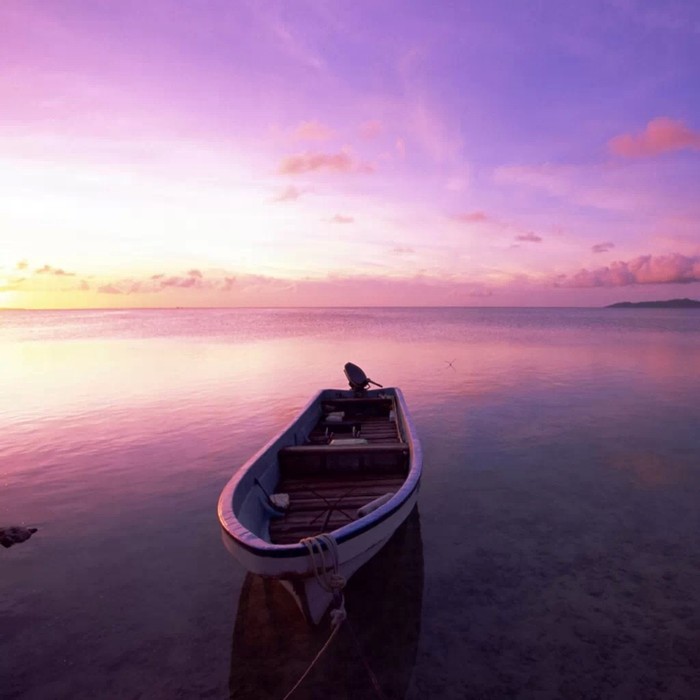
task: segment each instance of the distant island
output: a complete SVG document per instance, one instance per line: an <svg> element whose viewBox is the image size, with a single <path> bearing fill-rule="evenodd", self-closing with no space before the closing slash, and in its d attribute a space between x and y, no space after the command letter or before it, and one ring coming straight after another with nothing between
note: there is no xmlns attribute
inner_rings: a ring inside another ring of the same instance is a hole
<svg viewBox="0 0 700 700"><path fill-rule="evenodd" d="M685 298L683 299L675 299L664 301L620 302L606 306L605 308L700 308L700 301Z"/></svg>

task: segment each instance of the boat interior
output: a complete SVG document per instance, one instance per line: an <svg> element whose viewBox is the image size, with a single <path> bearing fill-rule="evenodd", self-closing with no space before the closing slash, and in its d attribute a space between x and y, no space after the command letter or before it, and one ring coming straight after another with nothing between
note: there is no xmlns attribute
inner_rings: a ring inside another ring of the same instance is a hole
<svg viewBox="0 0 700 700"><path fill-rule="evenodd" d="M320 416L304 444L284 447L278 451L279 479L275 490L279 494L288 494L289 501L284 510L274 514L269 523L270 542L277 544L295 544L302 538L334 530L362 517L387 501L404 484L409 468L409 451L392 397L346 397L322 400Z"/></svg>

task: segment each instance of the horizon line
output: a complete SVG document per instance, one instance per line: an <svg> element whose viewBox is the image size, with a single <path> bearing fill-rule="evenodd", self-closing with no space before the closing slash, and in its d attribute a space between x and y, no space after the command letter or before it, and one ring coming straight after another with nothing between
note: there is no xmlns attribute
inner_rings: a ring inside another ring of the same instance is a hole
<svg viewBox="0 0 700 700"><path fill-rule="evenodd" d="M0 307L0 312L12 311L23 312L48 312L101 311L188 311L198 310L202 311L217 310L264 310L327 309L520 309L599 309L608 308L612 305L606 304L601 306L593 306L569 305L565 306L553 305L505 305L501 306L465 305L380 305L364 306L360 305L290 306L190 306L96 307L65 307L43 308L11 307ZM677 301L673 300L643 300L639 302L614 302L615 304L624 303L651 303L651 301Z"/></svg>

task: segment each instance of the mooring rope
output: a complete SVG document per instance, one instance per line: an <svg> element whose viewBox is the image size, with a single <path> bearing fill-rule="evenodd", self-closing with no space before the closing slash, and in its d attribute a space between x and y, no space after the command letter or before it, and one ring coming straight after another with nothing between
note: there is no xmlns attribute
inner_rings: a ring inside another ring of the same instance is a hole
<svg viewBox="0 0 700 700"><path fill-rule="evenodd" d="M300 543L306 547L309 553L315 578L323 590L332 594L336 605L330 613L332 630L327 640L292 689L284 696L283 700L288 700L306 678L327 649L345 621L365 667L376 695L381 700L386 698L376 677L363 653L358 639L350 625L345 608L344 596L342 592L347 580L339 573L339 555L338 546L333 536L327 533L314 536L301 539ZM330 560L328 565L326 561L326 550Z"/></svg>
<svg viewBox="0 0 700 700"><path fill-rule="evenodd" d="M343 621L347 618L342 591L346 583L345 579L339 572L339 555L337 543L331 534L324 533L318 535L301 539L300 543L306 547L309 553L315 578L323 590L333 594L334 602L338 603L330 613L332 630L330 636L292 689L285 695L283 700L288 700L305 679L329 646L341 627ZM326 548L330 558L330 567L326 562Z"/></svg>
<svg viewBox="0 0 700 700"><path fill-rule="evenodd" d="M337 633L340 629L342 625L338 624L333 629L328 639L306 670L293 687L284 697L283 700L288 700L306 678L313 668L329 646Z"/></svg>

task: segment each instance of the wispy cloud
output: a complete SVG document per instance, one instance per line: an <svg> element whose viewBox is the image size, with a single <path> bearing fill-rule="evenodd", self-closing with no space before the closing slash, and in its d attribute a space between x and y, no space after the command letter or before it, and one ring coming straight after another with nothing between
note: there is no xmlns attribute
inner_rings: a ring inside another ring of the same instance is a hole
<svg viewBox="0 0 700 700"><path fill-rule="evenodd" d="M600 165L572 165L546 163L537 165L509 165L497 167L493 173L494 181L498 184L540 191L550 196L585 206L606 210L638 212L643 202L652 202L649 191L638 183L630 182L619 169L605 169Z"/></svg>
<svg viewBox="0 0 700 700"><path fill-rule="evenodd" d="M220 287L221 291L226 292L231 291L235 287L236 283L236 277L232 276L224 276L223 280Z"/></svg>
<svg viewBox="0 0 700 700"><path fill-rule="evenodd" d="M532 232L528 232L524 234L520 234L515 237L515 240L525 242L540 242L543 240L542 237Z"/></svg>
<svg viewBox="0 0 700 700"><path fill-rule="evenodd" d="M593 270L583 269L573 275L560 277L555 286L576 287L613 287L633 285L687 283L700 281L700 256L686 256L678 254L656 256L648 255L640 256L629 261L616 261L607 266Z"/></svg>
<svg viewBox="0 0 700 700"><path fill-rule="evenodd" d="M108 284L106 285L102 285L98 287L97 292L104 294L122 294L124 293L121 288L114 284Z"/></svg>
<svg viewBox="0 0 700 700"><path fill-rule="evenodd" d="M333 130L329 127L316 120L305 121L298 125L293 132L293 139L301 141L325 141L331 139L334 135Z"/></svg>
<svg viewBox="0 0 700 700"><path fill-rule="evenodd" d="M475 211L459 213L449 216L452 220L464 223L475 223L487 221L488 217L485 212L478 210Z"/></svg>
<svg viewBox="0 0 700 700"><path fill-rule="evenodd" d="M396 255L409 255L415 252L414 248L407 246L396 246L390 250L391 254Z"/></svg>
<svg viewBox="0 0 700 700"><path fill-rule="evenodd" d="M439 163L459 161L463 145L463 140L459 130L449 125L444 117L438 111L435 106L425 99L418 99L416 103L412 105L409 114L409 125L412 129L413 134L423 149L434 161Z"/></svg>
<svg viewBox="0 0 700 700"><path fill-rule="evenodd" d="M667 152L688 149L700 150L700 131L694 131L681 121L671 119L667 117L659 117L649 122L644 130L637 134L622 134L611 139L608 145L611 152L617 155L629 158L638 158L657 155Z"/></svg>
<svg viewBox="0 0 700 700"><path fill-rule="evenodd" d="M611 249L615 247L614 243L610 242L605 242L603 243L596 244L592 246L591 251L594 253L602 253L610 251Z"/></svg>
<svg viewBox="0 0 700 700"><path fill-rule="evenodd" d="M355 222L353 217L337 214L330 219L330 223L347 224Z"/></svg>
<svg viewBox="0 0 700 700"><path fill-rule="evenodd" d="M282 190L276 195L272 198L271 202L279 202L294 201L300 198L305 190L303 190L294 186L288 186Z"/></svg>
<svg viewBox="0 0 700 700"><path fill-rule="evenodd" d="M185 277L177 276L166 277L160 281L160 285L161 289L166 287L197 288L203 286L200 274L200 277L190 276Z"/></svg>
<svg viewBox="0 0 700 700"><path fill-rule="evenodd" d="M193 267L184 275L174 275L154 274L144 279L125 278L114 280L97 288L98 293L113 294L154 294L171 289L192 290L230 290L235 282L235 277L225 275L209 276L200 270Z"/></svg>
<svg viewBox="0 0 700 700"><path fill-rule="evenodd" d="M288 156L281 161L277 172L286 175L296 175L305 173L322 171L334 173L372 173L376 169L371 164L354 159L346 150L335 153L305 153Z"/></svg>
<svg viewBox="0 0 700 700"><path fill-rule="evenodd" d="M11 277L0 282L0 292L11 291L15 291L21 288L22 283L26 281L26 277Z"/></svg>
<svg viewBox="0 0 700 700"><path fill-rule="evenodd" d="M181 275L169 277L153 275L142 278L125 278L112 280L97 287L97 293L108 295L158 296L158 303L170 304L199 303L203 300L215 303L222 296L211 296L211 292L230 295L223 299L223 303L287 305L309 305L321 298L327 299L328 303L341 305L349 298L360 299L363 304L374 305L380 300L400 305L406 304L408 299L421 304L466 303L474 296L490 296L490 288L482 283L454 276L443 277L431 274L418 273L388 277L382 274L351 275L339 273L317 278L290 279L272 276L249 274L232 275L224 270L204 272L202 278ZM406 256L415 253L414 249L408 246L396 246L389 254ZM154 303L143 299L144 304Z"/></svg>
<svg viewBox="0 0 700 700"><path fill-rule="evenodd" d="M18 270L22 270L27 269L28 265L28 261L26 260L22 260L18 262L17 261L16 268Z"/></svg>
<svg viewBox="0 0 700 700"><path fill-rule="evenodd" d="M362 123L359 128L359 133L362 138L368 140L372 140L381 135L384 130L383 123L379 120L369 120Z"/></svg>
<svg viewBox="0 0 700 700"><path fill-rule="evenodd" d="M35 270L35 274L46 274L58 276L75 276L75 273L67 272L60 268L55 268L47 264L42 267Z"/></svg>
<svg viewBox="0 0 700 700"><path fill-rule="evenodd" d="M445 189L451 192L462 192L466 190L469 185L469 178L467 174L460 174L462 175L452 176L448 178L445 184Z"/></svg>
<svg viewBox="0 0 700 700"><path fill-rule="evenodd" d="M263 45L268 44L275 52L279 51L283 53L285 58L284 64L289 64L295 68L301 67L313 70L315 74L321 73L326 67L322 56L315 48L308 38L307 33L295 25L283 10L283 6L279 6L275 3L240 3L240 5L247 5L254 13L263 31L267 31L271 35L272 43L266 35L261 37ZM241 14L241 9L236 7L237 18L235 25L240 23L238 18ZM254 41L259 42L258 35ZM199 14L206 16L205 11Z"/></svg>

